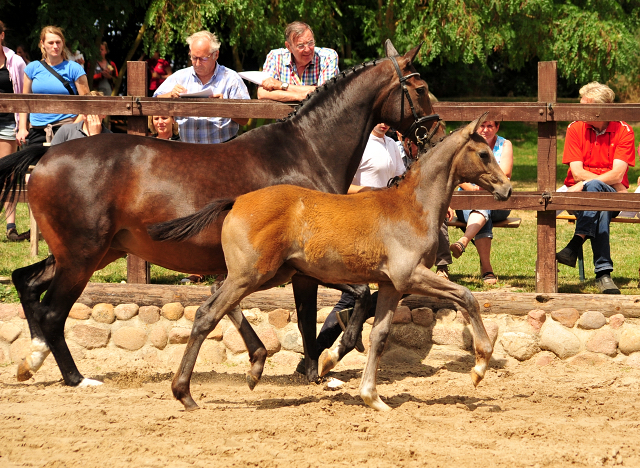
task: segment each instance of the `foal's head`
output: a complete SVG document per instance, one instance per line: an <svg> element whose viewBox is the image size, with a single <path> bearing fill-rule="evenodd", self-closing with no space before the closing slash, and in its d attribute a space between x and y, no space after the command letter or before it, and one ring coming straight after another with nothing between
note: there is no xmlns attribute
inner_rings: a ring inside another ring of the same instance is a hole
<svg viewBox="0 0 640 468"><path fill-rule="evenodd" d="M496 200L505 200L510 197L512 189L510 182L495 159L491 149L484 138L475 132L485 120L488 114L486 113L449 137L457 140L458 150L455 155L452 166L455 183L472 182L493 194Z"/></svg>

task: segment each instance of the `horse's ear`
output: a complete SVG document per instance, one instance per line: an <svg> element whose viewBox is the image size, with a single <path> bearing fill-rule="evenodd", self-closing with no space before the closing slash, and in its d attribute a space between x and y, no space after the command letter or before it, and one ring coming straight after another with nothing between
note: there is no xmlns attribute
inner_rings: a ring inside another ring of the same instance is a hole
<svg viewBox="0 0 640 468"><path fill-rule="evenodd" d="M393 45L390 39L385 40L385 49L386 55L387 57L398 56L399 54Z"/></svg>
<svg viewBox="0 0 640 468"><path fill-rule="evenodd" d="M484 123L489 113L490 112L486 112L483 114L475 120L470 123L466 128L466 132L467 131L469 135L471 135L476 132L482 123Z"/></svg>
<svg viewBox="0 0 640 468"><path fill-rule="evenodd" d="M412 63L417 55L420 49L424 42L421 42L421 43L409 51L405 54L405 58L407 58L409 63Z"/></svg>

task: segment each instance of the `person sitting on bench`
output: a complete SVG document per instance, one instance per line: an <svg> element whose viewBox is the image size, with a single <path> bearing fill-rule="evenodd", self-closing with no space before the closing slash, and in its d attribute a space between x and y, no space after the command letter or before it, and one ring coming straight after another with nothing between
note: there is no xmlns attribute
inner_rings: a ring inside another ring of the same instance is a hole
<svg viewBox="0 0 640 468"><path fill-rule="evenodd" d="M629 166L634 166L635 162L634 133L627 123L622 121L577 121L571 123L567 129L562 163L570 165L565 182L569 192L606 192L627 191L629 184L627 174ZM575 268L579 251L587 238L591 240L596 278L596 285L602 294L620 294L620 290L611 278L613 267L610 251L609 233L611 220L619 212L603 211L575 211L576 223L575 233L569 244L555 255L558 262ZM595 81L582 87L579 92L582 104L597 103L613 103L615 96L614 92L607 86Z"/></svg>
<svg viewBox="0 0 640 468"><path fill-rule="evenodd" d="M510 215L510 210L456 210L456 215L458 219L466 223L466 228L463 236L457 241L449 246L454 258L459 258L464 252L469 243L473 239L480 258L481 277L485 284L492 285L496 284L498 279L494 273L490 260L491 246L493 236L492 227L494 222L505 220ZM477 133L484 137L487 142L493 149L494 157L507 177L511 178L513 163L513 149L510 141L497 135L500 123L496 121L486 121L478 128ZM470 191L478 191L483 189L473 183L464 183L460 185L460 189Z"/></svg>

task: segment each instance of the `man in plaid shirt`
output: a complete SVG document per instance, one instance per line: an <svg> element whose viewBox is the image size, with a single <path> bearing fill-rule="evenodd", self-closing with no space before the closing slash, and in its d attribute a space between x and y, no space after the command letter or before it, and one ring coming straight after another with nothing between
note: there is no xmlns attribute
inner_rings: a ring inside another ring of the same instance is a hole
<svg viewBox="0 0 640 468"><path fill-rule="evenodd" d="M333 49L316 47L312 30L306 23L297 21L288 25L285 31L285 48L272 50L267 56L262 70L272 76L264 80L258 90L258 98L280 101L301 101L318 86L322 85L339 72L338 65L338 55Z"/></svg>
<svg viewBox="0 0 640 468"><path fill-rule="evenodd" d="M210 98L229 99L250 99L245 83L236 72L217 63L219 53L220 43L214 34L207 31L200 31L190 36L187 41L190 47L190 58L193 66L178 71L169 76L155 91L154 97L179 97L184 93L208 92ZM236 136L240 125L245 125L249 119L208 117L193 117L181 116L176 118L179 128L180 136L182 141L192 143L221 143L229 140Z"/></svg>

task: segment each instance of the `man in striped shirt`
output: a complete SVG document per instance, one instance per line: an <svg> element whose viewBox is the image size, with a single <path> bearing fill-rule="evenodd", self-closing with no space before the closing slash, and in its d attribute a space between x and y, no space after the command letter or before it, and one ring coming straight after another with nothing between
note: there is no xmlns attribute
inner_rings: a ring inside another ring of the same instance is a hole
<svg viewBox="0 0 640 468"><path fill-rule="evenodd" d="M217 61L219 54L220 43L214 34L207 31L200 31L190 36L187 41L190 47L190 58L193 66L178 71L169 76L155 91L154 96L163 98L174 97L179 97L184 94L206 92L210 98L229 99L250 99L245 83L236 72L221 65ZM195 117L181 116L176 118L179 128L180 137L182 141L192 143L221 143L229 140L236 136L240 125L245 125L249 119L206 117Z"/></svg>
<svg viewBox="0 0 640 468"><path fill-rule="evenodd" d="M331 49L316 47L313 32L307 23L297 21L288 25L285 31L285 48L275 49L268 54L263 67L263 71L269 73L270 77L264 80L258 90L258 98L285 102L290 101L301 101L318 86L322 85L339 72L337 52Z"/></svg>

